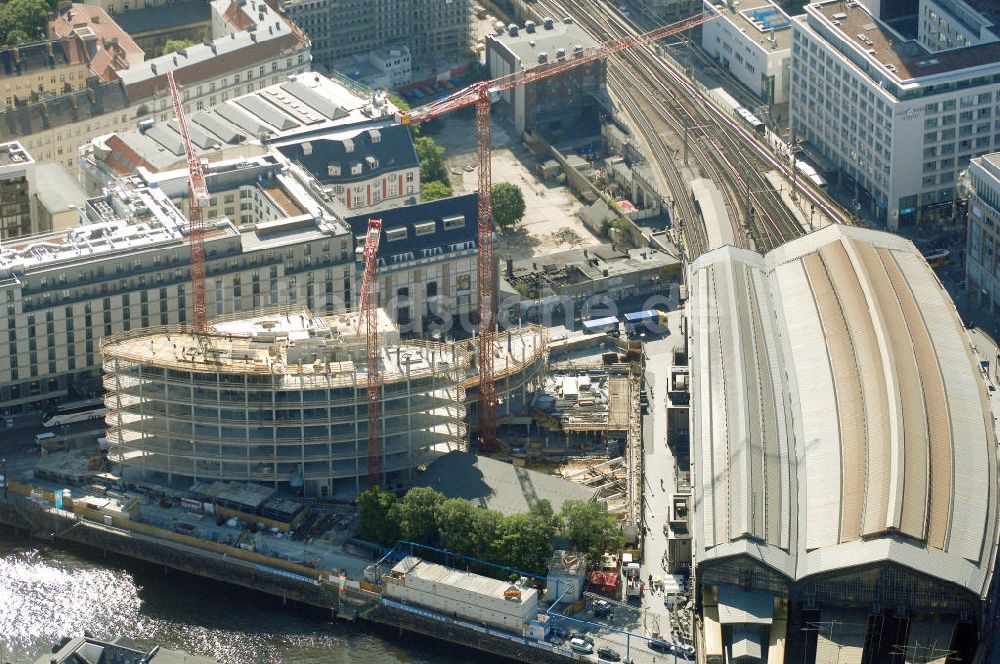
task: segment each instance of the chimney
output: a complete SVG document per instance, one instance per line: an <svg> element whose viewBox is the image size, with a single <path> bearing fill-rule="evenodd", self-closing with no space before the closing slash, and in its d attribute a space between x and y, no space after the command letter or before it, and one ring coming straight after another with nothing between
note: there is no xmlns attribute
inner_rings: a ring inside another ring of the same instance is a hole
<svg viewBox="0 0 1000 664"><path fill-rule="evenodd" d="M100 23L100 15L96 14L92 17L92 21L95 25Z"/></svg>

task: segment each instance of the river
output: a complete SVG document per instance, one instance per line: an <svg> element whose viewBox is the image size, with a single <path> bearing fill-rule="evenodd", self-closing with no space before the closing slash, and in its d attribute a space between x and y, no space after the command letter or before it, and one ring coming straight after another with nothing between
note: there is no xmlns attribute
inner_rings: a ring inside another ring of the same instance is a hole
<svg viewBox="0 0 1000 664"><path fill-rule="evenodd" d="M217 658L221 664L281 663L294 664L366 664L370 663L457 664L461 662L499 660L437 641L387 628L331 622L326 611L299 606L282 606L280 599L176 572L166 575L161 568L119 558L104 559L92 553L53 547L45 543L16 536L11 530L0 528L0 663L32 663L64 635L81 635L85 629L100 638L124 636L147 648L157 644Z"/></svg>

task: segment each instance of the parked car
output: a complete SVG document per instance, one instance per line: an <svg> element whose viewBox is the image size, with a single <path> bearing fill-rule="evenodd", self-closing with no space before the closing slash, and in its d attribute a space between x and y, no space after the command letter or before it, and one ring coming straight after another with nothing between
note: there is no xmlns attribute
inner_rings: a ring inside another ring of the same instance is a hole
<svg viewBox="0 0 1000 664"><path fill-rule="evenodd" d="M593 613L595 617L603 618L612 614L613 606L607 601L602 599L595 601L593 609Z"/></svg>
<svg viewBox="0 0 1000 664"><path fill-rule="evenodd" d="M612 649L608 648L601 648L597 650L598 658L604 660L614 662L619 662L621 658L620 654L616 651Z"/></svg>
<svg viewBox="0 0 1000 664"><path fill-rule="evenodd" d="M586 654L592 654L594 649L592 644L580 638L574 638L569 641L570 648L574 651Z"/></svg>
<svg viewBox="0 0 1000 664"><path fill-rule="evenodd" d="M672 652L672 644L664 640L660 639L653 639L649 641L649 647L654 650L661 652Z"/></svg>
<svg viewBox="0 0 1000 664"><path fill-rule="evenodd" d="M549 642L554 646L558 647L563 645L563 639L558 636L554 635L550 637Z"/></svg>

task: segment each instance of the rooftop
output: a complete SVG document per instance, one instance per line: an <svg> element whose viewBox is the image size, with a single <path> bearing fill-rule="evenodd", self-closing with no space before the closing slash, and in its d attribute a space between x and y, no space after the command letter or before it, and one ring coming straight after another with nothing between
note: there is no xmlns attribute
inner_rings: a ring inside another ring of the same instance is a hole
<svg viewBox="0 0 1000 664"><path fill-rule="evenodd" d="M198 334L192 332L152 328L103 337L101 347L105 357L162 368L202 373L267 376L279 388L298 389L307 384L323 388L366 384L365 335L359 333L358 313L350 312L318 316L305 309L282 308L250 318L224 318L211 322L209 332ZM465 362L462 358L444 346L420 342L400 342L398 329L381 307L376 313L381 344L378 359L380 376L385 383L413 379L434 373L437 368Z"/></svg>
<svg viewBox="0 0 1000 664"><path fill-rule="evenodd" d="M99 6L87 4L73 3L54 14L50 22L50 29L57 37L76 41L83 50L83 57L88 60L92 71L95 75L106 81L115 79L119 70L127 69L131 64L141 61L145 55L143 50L138 46L127 32L123 29Z"/></svg>
<svg viewBox="0 0 1000 664"><path fill-rule="evenodd" d="M104 641L88 637L63 638L58 647L38 658L35 664L78 664L82 662L89 664L110 664L126 661L142 661L151 664L213 664L216 660L173 650L157 647L148 652L123 645L116 640Z"/></svg>
<svg viewBox="0 0 1000 664"><path fill-rule="evenodd" d="M320 141L344 142L363 132L381 129L392 132L388 127L394 120L395 107L384 97L361 97L337 82L318 74L308 73L190 114L188 120L194 149L198 155L215 160L232 148L273 143L289 154L301 154L302 149L293 147L299 142L313 140L321 150L326 145ZM165 121L146 121L138 128L94 139L93 143L98 158L117 174L127 174L140 165L154 172L184 167L185 155L176 119ZM326 164L315 169L326 177ZM130 160L127 166L119 162L125 155Z"/></svg>
<svg viewBox="0 0 1000 664"><path fill-rule="evenodd" d="M558 49L564 49L566 54L571 56L577 46L587 49L596 46L597 42L570 17L561 20L551 20L550 27L546 27L546 22L533 26L527 25L516 28L516 35L511 34L510 28L498 34L489 35L488 40L501 44L511 53L519 59L524 70L540 64L539 54L545 53L549 62L556 60Z"/></svg>
<svg viewBox="0 0 1000 664"><path fill-rule="evenodd" d="M52 214L66 211L74 207L82 209L87 197L78 179L74 177L61 163L43 163L36 166L36 181L38 185L35 192L35 196L48 213Z"/></svg>
<svg viewBox="0 0 1000 664"><path fill-rule="evenodd" d="M505 599L512 604L528 604L537 601L538 592L535 588L517 586L521 593L515 598L507 598L505 594L512 584L507 581L502 581L428 562L412 556L408 556L395 565L390 573L391 577L414 577L451 587L463 589L471 594L497 599Z"/></svg>
<svg viewBox="0 0 1000 664"><path fill-rule="evenodd" d="M210 42L196 44L133 66L120 74L131 101L148 98L167 88L166 73L174 70L177 83L181 87L221 76L227 72L244 69L249 65L259 63L269 55L276 56L281 53L306 46L309 42L299 29L287 21L262 0L249 0L235 13L231 11L232 0L213 0L213 6L230 19L237 15L246 17L231 24L233 29Z"/></svg>
<svg viewBox="0 0 1000 664"><path fill-rule="evenodd" d="M2 71L0 78L19 76L40 71L49 70L75 64L82 64L83 60L77 59L77 50L68 50L66 40L52 40L14 46L3 47L0 51L0 67Z"/></svg>
<svg viewBox="0 0 1000 664"><path fill-rule="evenodd" d="M122 29L131 34L162 30L173 27L180 27L195 23L207 22L211 20L211 5L203 0L176 0L170 3L148 7L137 8L116 13L114 19Z"/></svg>
<svg viewBox="0 0 1000 664"><path fill-rule="evenodd" d="M499 511L506 515L527 513L533 504L541 500L548 500L557 514L566 500L592 501L597 493L595 489L561 478L467 452L456 450L447 453L434 461L418 479L416 485L430 487L450 498L461 498L482 507Z"/></svg>
<svg viewBox="0 0 1000 664"><path fill-rule="evenodd" d="M18 139L71 123L80 122L115 111L125 109L130 105L124 89L119 81L102 82L92 78L87 88L6 109L0 112L0 140Z"/></svg>
<svg viewBox="0 0 1000 664"><path fill-rule="evenodd" d="M576 284L629 274L641 270L656 269L679 265L679 260L674 256L652 248L634 249L616 248L609 244L603 244L583 249L574 249L545 256L516 260L513 265L514 279L518 280L534 275L551 284Z"/></svg>
<svg viewBox="0 0 1000 664"><path fill-rule="evenodd" d="M0 144L0 167L9 166L20 164L26 165L34 162L32 157L19 141L13 141L8 143Z"/></svg>
<svg viewBox="0 0 1000 664"><path fill-rule="evenodd" d="M691 265L692 393L704 395L692 413L693 467L702 469L695 481L697 556L702 561L739 554L751 556L791 579L882 561L895 562L982 596L986 591L996 552L997 472L994 415L977 355L948 295L913 244L896 236L866 229L832 225L762 255L728 246L706 253Z"/></svg>
<svg viewBox="0 0 1000 664"><path fill-rule="evenodd" d="M735 5L729 10L725 4L715 5L721 17L730 22L765 50L783 51L791 48L792 37L790 17L778 6L771 1L755 3L753 7L744 8L742 3ZM775 43L771 44L772 36Z"/></svg>
<svg viewBox="0 0 1000 664"><path fill-rule="evenodd" d="M839 0L827 0L805 6L806 15L841 40L845 47L893 81L902 82L984 66L1000 69L1000 42L991 42L945 51L931 52L915 40L907 39L872 15L862 3L846 3Z"/></svg>

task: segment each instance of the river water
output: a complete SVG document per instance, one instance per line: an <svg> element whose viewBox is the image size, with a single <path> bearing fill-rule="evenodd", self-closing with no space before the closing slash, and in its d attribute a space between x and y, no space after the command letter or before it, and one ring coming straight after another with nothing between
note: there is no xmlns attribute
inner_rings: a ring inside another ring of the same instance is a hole
<svg viewBox="0 0 1000 664"><path fill-rule="evenodd" d="M124 636L147 648L157 644L217 658L223 664L279 663L296 664L361 664L374 663L457 664L461 662L495 660L479 653L392 629L331 622L326 611L298 606L282 606L280 599L175 572L165 575L162 568L81 551L70 551L14 535L13 531L0 528L0 662L32 663L64 635L81 635L85 629L100 638Z"/></svg>

